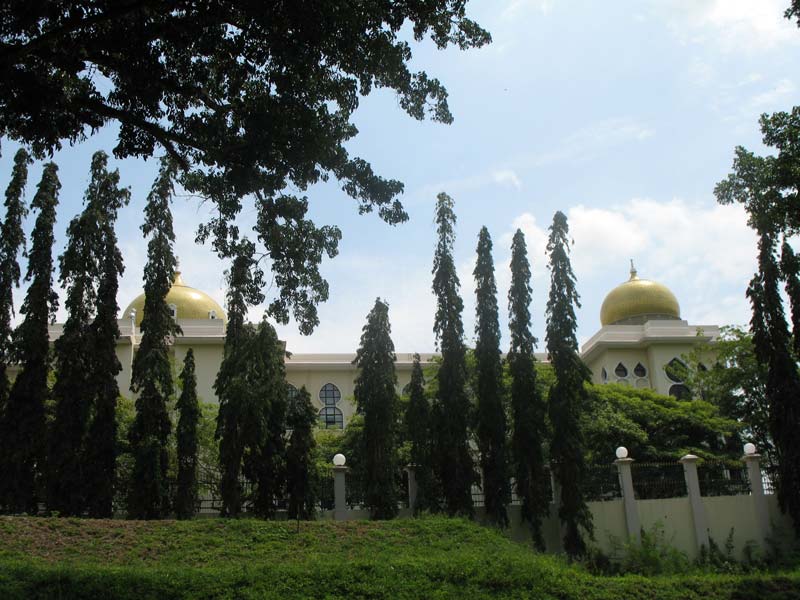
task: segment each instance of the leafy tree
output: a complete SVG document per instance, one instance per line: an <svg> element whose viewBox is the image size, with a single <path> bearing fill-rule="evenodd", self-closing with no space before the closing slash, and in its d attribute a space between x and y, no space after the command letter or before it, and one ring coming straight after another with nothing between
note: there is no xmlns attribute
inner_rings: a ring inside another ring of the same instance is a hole
<svg viewBox="0 0 800 600"><path fill-rule="evenodd" d="M549 511L549 492L546 483L547 474L544 468L543 448L545 440L546 407L537 377L534 350L537 341L531 332L531 318L529 308L531 301L531 272L524 233L518 229L512 239L511 284L508 294L509 324L511 342L507 362L511 381L510 391L513 422L512 445L516 491L522 502L521 511L522 519L530 524L533 539L539 549L544 550L544 542L541 531L542 521Z"/></svg>
<svg viewBox="0 0 800 600"><path fill-rule="evenodd" d="M316 443L312 432L317 419L316 411L311 403L311 397L304 385L298 392L288 397L287 426L291 430L286 455L286 470L288 505L288 519L309 520L314 517L317 499L312 479L313 475L313 454Z"/></svg>
<svg viewBox="0 0 800 600"><path fill-rule="evenodd" d="M750 332L738 327L723 327L720 336L713 344L703 344L696 347L686 358L689 366L687 382L695 397L700 398L718 407L722 416L737 421L740 425L742 439L731 440L738 442L751 441L769 464L777 464L769 423L769 405L766 392L767 376L767 367L756 358L753 336ZM713 351L714 361L707 360Z"/></svg>
<svg viewBox="0 0 800 600"><path fill-rule="evenodd" d="M0 415L2 415L10 388L7 373L7 367L11 351L12 319L14 310L13 301L13 289L19 285L20 271L18 256L20 249L24 249L25 240L21 222L26 214L24 199L24 190L27 182L28 165L32 162L25 148L16 152L11 178L5 194L5 218L0 226Z"/></svg>
<svg viewBox="0 0 800 600"><path fill-rule="evenodd" d="M60 282L67 290L66 306L68 314L61 336L55 342L55 364L56 378L53 390L55 405L53 422L49 437L47 461L47 508L65 515L79 515L84 512L87 493L84 453L90 416L96 391L95 382L107 381L108 375L97 370L111 367L116 358L97 357L94 351L113 349L116 340L107 340L96 349L94 345L97 327L93 327L93 317L98 306L98 283L106 254L110 250L108 232L113 229L118 209L129 200L129 191L118 187L119 171L109 172L107 168L108 155L101 151L93 154L90 183L84 196L84 210L69 223L67 248L60 258ZM106 333L112 335L117 323L108 326L107 321L116 318L116 283L106 279L102 308L104 312ZM121 259L115 256L117 268L121 269Z"/></svg>
<svg viewBox="0 0 800 600"><path fill-rule="evenodd" d="M689 453L711 460L738 458L741 454L741 444L729 445L722 440L735 436L741 427L736 421L721 414L719 408L704 399L686 400L660 395L649 389L638 389L618 384L586 385L587 395L585 407L580 416L580 425L585 445L586 461L593 464L609 463L619 445L625 446L637 461L650 462L672 462Z"/></svg>
<svg viewBox="0 0 800 600"><path fill-rule="evenodd" d="M116 457L117 453L116 408L120 393L117 377L122 367L115 351L120 334L117 319L118 307L116 299L119 287L119 278L124 271L123 260L117 241L114 224L119 206L115 206L112 213L103 223L100 231L102 252L98 258L99 280L97 291L97 308L95 318L90 327L91 350L93 361L91 379L93 395L93 414L89 428L84 457L86 489L86 503L89 516L97 518L109 518L113 516L113 504L116 480ZM119 201L128 201L126 196Z"/></svg>
<svg viewBox="0 0 800 600"><path fill-rule="evenodd" d="M496 282L492 254L492 242L487 228L483 227L480 232L474 273L476 286L476 339L475 356L477 364L477 427L478 446L481 454L481 465L483 476L483 487L486 516L489 521L505 528L509 524L506 506L511 502L510 480L506 442L507 425L503 399L501 354Z"/></svg>
<svg viewBox="0 0 800 600"><path fill-rule="evenodd" d="M432 510L437 508L435 485L435 466L432 459L433 445L432 435L433 431L431 420L431 409L425 393L425 383L419 354L415 353L413 359L411 378L407 390L409 398L408 404L405 414L405 427L410 445L410 462L414 469L417 485L416 505L412 508L418 513L424 510Z"/></svg>
<svg viewBox="0 0 800 600"><path fill-rule="evenodd" d="M242 511L242 488L240 480L244 455L248 447L252 451L260 446L264 433L260 399L253 396L247 362L249 358L246 349L253 332L245 323L248 305L260 304L264 298L260 291L262 274L253 257L255 246L248 240L242 240L239 244L228 277L228 317L223 358L214 386L219 403L219 408L215 438L219 443L219 459L221 471L220 491L222 499L222 515L237 517Z"/></svg>
<svg viewBox="0 0 800 600"><path fill-rule="evenodd" d="M736 148L732 173L715 187L715 194L719 202L725 204L736 202L743 204L749 216L749 223L759 236L758 271L751 280L747 293L753 312L750 325L757 359L767 370L765 393L769 411L769 427L778 462L777 483L778 498L782 509L792 517L796 531L800 534L800 438L796 435L800 424L799 400L800 396L800 375L780 291L781 282L786 285L793 307L798 298L792 296L799 287L793 256L785 252L783 265L779 260L777 252L782 236L784 241L799 230L800 210L797 174L800 158L796 146L796 134L800 127L800 107L795 107L791 114L781 113L760 118L764 144L778 148L777 156L759 157L741 147Z"/></svg>
<svg viewBox="0 0 800 600"><path fill-rule="evenodd" d="M451 515L471 515L473 511L471 489L475 476L468 440L468 425L470 418L470 405L466 390L466 370L462 320L463 302L459 294L460 285L452 254L455 233L454 228L456 221L452 198L443 192L437 196L436 219L438 240L434 258L433 273L433 291L437 300L434 328L437 344L441 352L441 363L437 372L438 394L434 412L436 428L435 460L439 479L441 483L446 511Z"/></svg>
<svg viewBox="0 0 800 600"><path fill-rule="evenodd" d="M181 385L181 394L177 402L179 417L176 431L177 443L177 460L178 468L176 493L174 503L174 510L178 519L187 519L193 517L197 511L198 493L198 427L201 414L197 396L195 366L193 349L189 348L186 353L183 364L183 369L180 375Z"/></svg>
<svg viewBox="0 0 800 600"><path fill-rule="evenodd" d="M396 468L396 418L398 410L394 345L390 337L391 331L388 315L388 305L378 298L368 315L354 363L360 369L355 381L354 392L357 408L364 418L365 482L365 501L373 519L387 519L395 517L398 511L397 496L394 480Z"/></svg>
<svg viewBox="0 0 800 600"><path fill-rule="evenodd" d="M141 227L144 236L149 236L147 261L144 272L145 302L141 324L141 341L132 366L131 390L136 395L136 419L130 431L130 441L135 462L128 502L128 511L131 518L147 519L162 518L168 510L169 498L167 480L168 458L167 445L171 424L167 408L167 400L172 396L174 388L169 353L169 338L181 332L165 301L174 279L177 262L173 250L175 239L170 205L176 168L173 162L163 159L159 173L147 198L144 223Z"/></svg>
<svg viewBox="0 0 800 600"><path fill-rule="evenodd" d="M569 230L566 216L558 210L554 216L547 245L551 282L546 311L546 335L547 349L557 382L551 389L549 399L549 413L553 428L550 453L553 472L560 487L559 517L564 529L564 548L569 556L584 555L586 548L580 529L593 536L591 516L583 497L582 484L585 476L584 445L579 425L580 412L586 401L585 383L590 380L589 370L580 358L576 336L577 324L574 307L581 307L569 258Z"/></svg>
<svg viewBox="0 0 800 600"><path fill-rule="evenodd" d="M119 123L116 157L151 156L162 147L181 168L183 186L214 201L219 215L200 236L215 235L219 252L233 257L236 247L228 241L244 196L255 194L256 231L271 260L279 297L269 307L271 317L285 323L291 310L303 331L311 331L318 321L316 303L327 298L328 288L318 271L323 251L333 257L341 234L337 228L318 227L307 217L307 198L284 193L289 188L300 190L333 176L359 205L360 213L377 210L382 219L394 225L408 218L397 198L403 184L377 176L367 161L350 155L344 146L359 132L351 120L361 97L380 87L395 91L400 105L412 118L451 123L446 90L437 79L408 68L413 53L403 31L412 31L417 43L429 38L440 50L452 44L464 50L489 43L490 35L465 16L465 0L414 0L395 4L370 0L352 6L339 3L245 3L228 0L199 4L182 1L167 6L147 0L128 2L84 2L78 7L53 1L32 5L26 0L8 0L0 36L0 106L0 135L30 145L37 155L59 149L63 140L76 141L112 122Z"/></svg>
<svg viewBox="0 0 800 600"><path fill-rule="evenodd" d="M20 311L25 318L15 332L13 359L22 366L11 388L5 412L0 413L0 506L14 512L36 512L39 498L37 478L42 475L45 453L45 406L49 398L48 379L50 356L48 324L54 317L59 298L53 289L53 262L54 228L60 183L57 176L57 165L49 162L44 168L41 180L31 205L38 213L32 234L32 241L25 281L30 283Z"/></svg>

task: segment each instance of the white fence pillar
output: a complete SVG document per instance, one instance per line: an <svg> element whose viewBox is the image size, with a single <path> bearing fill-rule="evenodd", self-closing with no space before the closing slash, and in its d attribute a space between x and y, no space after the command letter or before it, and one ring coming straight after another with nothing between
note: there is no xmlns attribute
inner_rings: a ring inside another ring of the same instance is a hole
<svg viewBox="0 0 800 600"><path fill-rule="evenodd" d="M631 466L633 459L627 457L627 449L623 454L620 447L617 455L624 454L624 456L614 461L618 471L620 488L623 501L628 538L638 544L641 542L641 526L635 494L633 486Z"/></svg>
<svg viewBox="0 0 800 600"><path fill-rule="evenodd" d="M337 454L333 457L334 489L334 520L347 520L346 490L346 477L347 467L345 466L346 458L343 454Z"/></svg>
<svg viewBox="0 0 800 600"><path fill-rule="evenodd" d="M742 458L746 465L751 491L751 496L753 504L754 515L761 539L762 546L766 548L766 542L770 535L770 522L768 508L764 492L762 474L760 466L760 455L755 452L755 448L752 448L753 452L748 453L746 445L744 456Z"/></svg>
<svg viewBox="0 0 800 600"><path fill-rule="evenodd" d="M697 469L697 462L699 459L696 455L687 454L679 460L683 466L685 480L694 526L696 544L699 552L704 546L708 549L709 543L708 527L705 509L700 491L698 474Z"/></svg>

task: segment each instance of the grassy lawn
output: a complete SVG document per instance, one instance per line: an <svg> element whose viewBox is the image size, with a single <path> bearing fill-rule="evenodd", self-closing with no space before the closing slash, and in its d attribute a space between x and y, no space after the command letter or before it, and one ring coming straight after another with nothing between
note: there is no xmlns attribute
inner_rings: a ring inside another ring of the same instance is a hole
<svg viewBox="0 0 800 600"><path fill-rule="evenodd" d="M678 577L596 577L555 557L538 554L510 541L498 533L463 520L433 518L387 522L302 522L298 533L295 523L207 519L186 522L166 521L149 522L7 517L0 519L0 599L60 598L191 599L248 598L483 598L638 599L719 598L800 599L800 572L741 576L694 574Z"/></svg>

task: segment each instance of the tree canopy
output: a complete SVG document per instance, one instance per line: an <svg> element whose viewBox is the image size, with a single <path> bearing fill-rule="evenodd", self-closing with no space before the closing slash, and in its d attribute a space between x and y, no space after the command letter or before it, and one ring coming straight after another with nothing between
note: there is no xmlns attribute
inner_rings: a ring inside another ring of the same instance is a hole
<svg viewBox="0 0 800 600"><path fill-rule="evenodd" d="M213 235L218 252L230 256L239 231L233 223L245 196L253 196L257 213L255 229L269 256L278 294L268 309L273 318L284 323L291 312L306 333L317 325L316 303L327 298L327 285L317 270L323 253L335 256L340 233L336 227L319 227L305 217L309 200L303 195L312 184L334 177L363 213L375 210L384 221L395 225L408 217L397 197L404 188L400 182L378 176L367 161L349 154L344 145L359 132L351 120L361 97L380 87L396 92L400 107L413 118L451 123L446 90L436 78L409 69L413 46L406 38L407 30L417 43L430 38L440 50L452 44L464 50L489 43L490 35L465 15L466 0L413 0L391 3L375 0L352 3L307 1L294 2L154 0L83 0L79 2L9 0L0 15L0 135L21 142L39 156L81 139L110 123L119 124L115 157L148 157L165 150L180 169L182 185L189 191L210 199L219 211L201 232L201 240Z"/></svg>

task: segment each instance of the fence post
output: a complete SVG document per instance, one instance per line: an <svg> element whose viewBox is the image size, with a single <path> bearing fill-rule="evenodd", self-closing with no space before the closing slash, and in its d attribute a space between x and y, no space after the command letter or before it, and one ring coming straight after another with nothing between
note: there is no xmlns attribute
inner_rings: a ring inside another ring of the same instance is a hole
<svg viewBox="0 0 800 600"><path fill-rule="evenodd" d="M705 510L700 491L697 469L698 456L688 454L683 457L679 461L683 466L685 481L694 525L695 537L698 551L701 551L704 545L708 549L709 540L707 520Z"/></svg>
<svg viewBox="0 0 800 600"><path fill-rule="evenodd" d="M631 466L633 459L629 458L627 449L623 447L619 447L616 452L618 458L613 462L617 467L621 492L623 501L628 538L639 544L641 540L641 528L637 504L633 487Z"/></svg>
<svg viewBox="0 0 800 600"><path fill-rule="evenodd" d="M346 473L348 469L345 465L345 457L340 454L336 454L333 460L334 464L333 468L334 476L334 520L346 520L347 516L346 493Z"/></svg>
<svg viewBox="0 0 800 600"><path fill-rule="evenodd" d="M406 466L406 470L408 477L408 497L409 507L412 512L412 514L416 512L416 507L418 488L416 478L415 465L410 464Z"/></svg>
<svg viewBox="0 0 800 600"><path fill-rule="evenodd" d="M762 541L762 546L766 546L766 541L770 534L770 523L767 503L764 492L762 474L760 466L760 455L755 452L755 447L751 444L746 444L742 459L746 464L748 476L750 482L751 494L756 522Z"/></svg>

